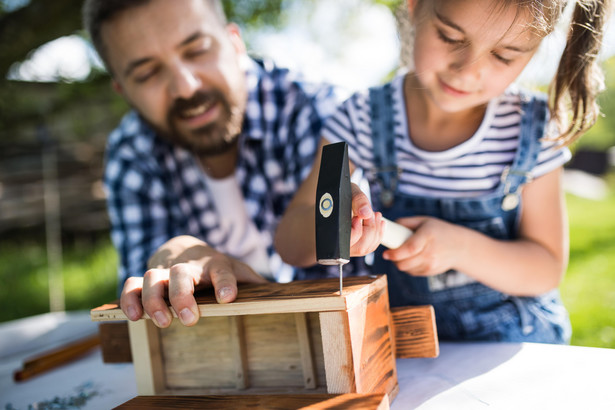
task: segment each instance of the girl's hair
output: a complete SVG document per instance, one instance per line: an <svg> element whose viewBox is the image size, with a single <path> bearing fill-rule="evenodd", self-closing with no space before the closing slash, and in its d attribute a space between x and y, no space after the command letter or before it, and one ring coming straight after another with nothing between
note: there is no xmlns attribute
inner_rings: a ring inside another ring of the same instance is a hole
<svg viewBox="0 0 615 410"><path fill-rule="evenodd" d="M610 0L576 0L568 33L566 45L560 60L556 74L550 86L549 94L550 100L549 104L552 118L558 124L561 134L553 139L559 144L568 145L574 142L585 132L594 125L601 112L597 102L597 96L604 88L604 80L602 71L598 61L598 56L602 41L604 27L610 8ZM559 10L565 6L565 0L549 0L542 3L560 3ZM556 23L553 19L551 26Z"/></svg>

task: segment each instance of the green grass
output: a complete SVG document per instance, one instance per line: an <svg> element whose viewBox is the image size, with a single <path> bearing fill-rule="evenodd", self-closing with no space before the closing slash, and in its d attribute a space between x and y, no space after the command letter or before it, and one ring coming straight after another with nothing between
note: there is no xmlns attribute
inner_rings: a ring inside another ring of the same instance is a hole
<svg viewBox="0 0 615 410"><path fill-rule="evenodd" d="M48 275L45 245L44 241L33 241L18 243L2 241L0 257L0 322L47 312L49 311L48 282ZM109 240L103 239L94 243L76 244L65 250L63 257L63 272L66 310L90 309L116 299L116 286L117 256Z"/></svg>
<svg viewBox="0 0 615 410"><path fill-rule="evenodd" d="M569 267L561 287L562 298L569 311L573 327L572 344L576 345L615 348L615 194L611 193L605 200L595 201L580 198L569 195L567 201L570 223L570 258Z"/></svg>
<svg viewBox="0 0 615 410"><path fill-rule="evenodd" d="M572 345L615 348L615 192L603 201L588 200L569 195L567 199L570 222L571 250L569 268L561 286L562 298L570 313L573 329ZM12 243L4 240L0 247L0 322L47 312L49 308L46 258L44 242ZM63 271L67 310L89 309L116 299L116 275L117 257L109 240L103 239L94 243L65 246Z"/></svg>

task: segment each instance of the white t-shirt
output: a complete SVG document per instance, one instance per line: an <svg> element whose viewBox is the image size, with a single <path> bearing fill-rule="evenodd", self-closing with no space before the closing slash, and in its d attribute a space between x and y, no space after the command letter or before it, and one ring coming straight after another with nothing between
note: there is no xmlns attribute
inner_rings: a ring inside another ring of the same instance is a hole
<svg viewBox="0 0 615 410"><path fill-rule="evenodd" d="M221 229L229 238L216 250L232 256L247 264L260 274L266 277L272 278L270 263L264 240L261 239L255 224L248 215L244 199L235 174L225 178L219 179L212 179L204 173L205 181L211 192L218 215Z"/></svg>

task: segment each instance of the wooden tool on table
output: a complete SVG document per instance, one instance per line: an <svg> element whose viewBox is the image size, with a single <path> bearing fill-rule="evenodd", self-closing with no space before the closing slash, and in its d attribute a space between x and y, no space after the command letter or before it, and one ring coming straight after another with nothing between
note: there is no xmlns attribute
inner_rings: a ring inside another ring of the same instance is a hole
<svg viewBox="0 0 615 410"><path fill-rule="evenodd" d="M70 362L81 356L100 344L99 334L93 335L70 343L33 357L24 362L23 368L14 372L13 379L17 382L23 381L42 373Z"/></svg>
<svg viewBox="0 0 615 410"><path fill-rule="evenodd" d="M324 265L338 265L340 277L340 294L342 294L343 282L342 266L350 261L350 237L352 212L350 178L347 143L341 142L323 146L316 196L317 200L316 213L316 243L317 263ZM381 244L392 249L399 247L413 234L411 230L385 218L385 228Z"/></svg>

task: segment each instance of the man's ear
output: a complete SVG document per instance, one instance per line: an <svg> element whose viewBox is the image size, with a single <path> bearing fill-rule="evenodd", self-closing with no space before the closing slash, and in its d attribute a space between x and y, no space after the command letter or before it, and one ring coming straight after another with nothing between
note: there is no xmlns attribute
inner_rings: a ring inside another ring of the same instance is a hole
<svg viewBox="0 0 615 410"><path fill-rule="evenodd" d="M229 23L226 27L227 32L232 43L238 55L243 55L247 54L246 47L244 42L241 36L241 31L239 27L234 23Z"/></svg>
<svg viewBox="0 0 615 410"><path fill-rule="evenodd" d="M112 79L111 82L112 87L115 92L122 96L124 95L124 92L122 86L116 80Z"/></svg>

